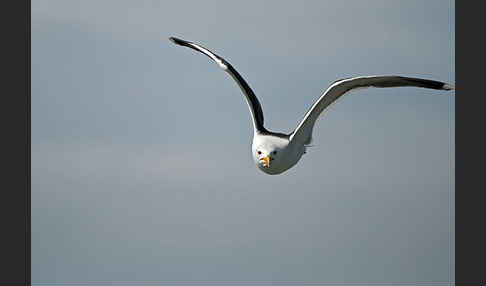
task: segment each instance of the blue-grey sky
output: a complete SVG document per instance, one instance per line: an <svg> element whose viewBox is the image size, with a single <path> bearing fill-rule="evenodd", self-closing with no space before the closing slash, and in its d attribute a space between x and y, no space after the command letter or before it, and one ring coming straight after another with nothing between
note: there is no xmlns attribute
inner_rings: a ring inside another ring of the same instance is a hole
<svg viewBox="0 0 486 286"><path fill-rule="evenodd" d="M171 35L202 44L228 60L242 74L261 101L267 129L286 133L293 130L309 107L334 80L358 75L389 74L419 77L455 83L455 2L446 0L249 1L183 1L46 0L32 2L32 286L76 285L454 285L455 100L442 91L415 88L369 89L353 92L331 107L316 124L313 145L296 166L281 175L269 176L256 169L250 156L252 129L249 110L234 80L205 56L167 41Z"/></svg>

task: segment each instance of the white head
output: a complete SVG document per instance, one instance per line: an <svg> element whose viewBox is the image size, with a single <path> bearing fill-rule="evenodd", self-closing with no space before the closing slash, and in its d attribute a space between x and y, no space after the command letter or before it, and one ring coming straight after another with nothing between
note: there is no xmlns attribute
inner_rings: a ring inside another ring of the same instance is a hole
<svg viewBox="0 0 486 286"><path fill-rule="evenodd" d="M270 135L255 135L252 146L252 156L255 163L260 170L268 174L279 174L288 169L288 160L290 159L288 155L288 146L289 142L287 138L283 138Z"/></svg>
<svg viewBox="0 0 486 286"><path fill-rule="evenodd" d="M259 146L253 149L253 157L256 164L259 169L266 173L271 174L276 174L280 173L279 170L280 152L279 148L267 146Z"/></svg>
<svg viewBox="0 0 486 286"><path fill-rule="evenodd" d="M282 173L290 168L298 162L304 152L304 147L300 145L290 144L291 143L286 137L280 136L256 134L253 139L252 150L252 156L255 163L259 169L265 173L273 175Z"/></svg>

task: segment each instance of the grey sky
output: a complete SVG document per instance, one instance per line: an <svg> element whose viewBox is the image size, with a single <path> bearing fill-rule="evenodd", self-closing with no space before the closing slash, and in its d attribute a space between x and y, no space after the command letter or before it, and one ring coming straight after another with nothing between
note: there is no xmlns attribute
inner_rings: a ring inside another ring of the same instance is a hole
<svg viewBox="0 0 486 286"><path fill-rule="evenodd" d="M235 82L204 55L169 43L168 36L175 36L202 44L228 60L246 79L262 103L267 129L288 133L294 129L305 112L333 81L350 76L380 74L415 76L455 83L455 9L452 1L256 1L94 1L50 0L32 2L32 285L434 285L454 285L454 168L455 100L441 91L412 88L358 90L341 99L316 123L313 146L295 167L277 177L261 173L253 164L250 154L252 127L247 106Z"/></svg>

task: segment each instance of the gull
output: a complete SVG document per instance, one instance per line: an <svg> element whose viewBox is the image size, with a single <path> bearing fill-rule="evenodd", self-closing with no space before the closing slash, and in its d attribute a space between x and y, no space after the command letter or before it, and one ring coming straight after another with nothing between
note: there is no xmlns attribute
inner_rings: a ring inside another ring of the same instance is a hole
<svg viewBox="0 0 486 286"><path fill-rule="evenodd" d="M215 62L234 79L240 88L245 98L249 108L253 125L252 156L255 163L259 170L271 175L281 174L295 165L302 157L311 142L313 129L316 120L334 103L344 95L355 89L372 87L379 88L401 87L408 86L441 90L455 90L454 86L446 83L432 80L399 76L362 76L338 80L331 84L328 88L311 107L305 114L302 120L290 134L268 131L264 126L264 118L262 108L257 98L251 88L238 72L224 59L198 44L169 36L169 40L175 44L193 49L209 57Z"/></svg>

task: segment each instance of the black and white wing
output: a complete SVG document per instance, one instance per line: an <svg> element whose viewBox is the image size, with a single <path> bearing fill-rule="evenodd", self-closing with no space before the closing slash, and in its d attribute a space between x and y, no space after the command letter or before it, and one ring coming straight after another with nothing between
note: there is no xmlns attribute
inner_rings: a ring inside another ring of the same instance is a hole
<svg viewBox="0 0 486 286"><path fill-rule="evenodd" d="M303 119L291 135L290 140L294 140L304 144L310 144L312 137L312 132L314 124L321 114L338 99L347 93L354 89L372 87L383 88L394 87L411 86L434 89L445 90L451 90L455 88L448 84L442 82L424 79L398 76L364 76L345 79L334 82L314 104L305 115Z"/></svg>
<svg viewBox="0 0 486 286"><path fill-rule="evenodd" d="M168 38L174 43L178 45L185 46L191 48L204 54L213 60L224 70L230 74L232 78L236 81L243 93L245 97L250 110L252 116L252 120L255 131L262 133L266 131L263 125L264 123L264 118L262 108L257 98L249 86L246 82L236 70L226 61L224 59L205 48L197 44L187 41L173 37Z"/></svg>

